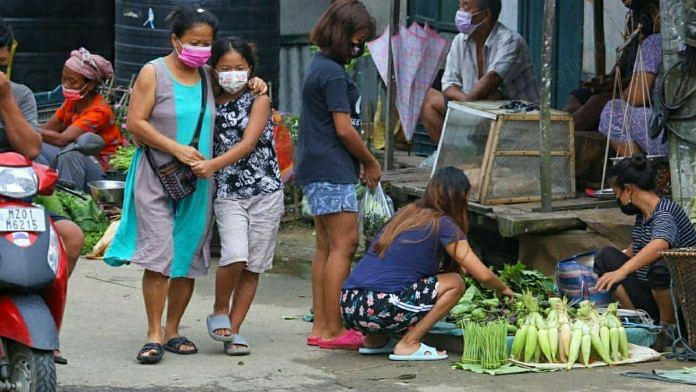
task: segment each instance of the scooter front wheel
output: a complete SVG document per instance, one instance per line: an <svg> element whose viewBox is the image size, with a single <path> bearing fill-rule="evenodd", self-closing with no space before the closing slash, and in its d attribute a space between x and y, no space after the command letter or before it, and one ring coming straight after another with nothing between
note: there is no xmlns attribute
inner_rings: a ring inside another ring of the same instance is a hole
<svg viewBox="0 0 696 392"><path fill-rule="evenodd" d="M56 372L53 355L52 351L36 350L16 342L8 342L8 351L10 362L10 383L14 384L17 392L54 392L57 388Z"/></svg>

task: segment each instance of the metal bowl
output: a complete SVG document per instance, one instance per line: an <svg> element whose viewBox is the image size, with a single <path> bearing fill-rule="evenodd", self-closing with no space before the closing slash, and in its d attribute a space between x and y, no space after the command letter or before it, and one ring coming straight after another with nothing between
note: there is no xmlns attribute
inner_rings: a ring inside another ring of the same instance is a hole
<svg viewBox="0 0 696 392"><path fill-rule="evenodd" d="M125 185L125 182L121 181L105 180L98 181L93 181L88 183L93 199L98 203L112 205L121 206L123 202Z"/></svg>

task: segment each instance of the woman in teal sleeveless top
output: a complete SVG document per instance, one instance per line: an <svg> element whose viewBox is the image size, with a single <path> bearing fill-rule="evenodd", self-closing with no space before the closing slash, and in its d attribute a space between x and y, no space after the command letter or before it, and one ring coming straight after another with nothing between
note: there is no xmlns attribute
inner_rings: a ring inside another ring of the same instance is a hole
<svg viewBox="0 0 696 392"><path fill-rule="evenodd" d="M193 354L197 352L195 344L179 334L179 324L193 291L195 278L206 275L209 262L209 246L214 185L209 179L198 179L194 192L174 204L144 154L143 148L138 148L128 173L122 220L116 236L105 257L105 262L114 266L132 263L144 268L142 286L148 321L148 341L138 353L138 361L142 363L155 363L160 361L165 350L180 354ZM161 165L175 158L187 165L212 157L214 98L210 82L210 74L205 64L210 55L210 47L217 30L217 19L210 12L188 6L175 8L168 18L172 26L172 53L165 57L154 60L143 67L133 88L128 115L128 129L141 145L149 147L156 165ZM208 95L197 148L190 146L201 110L203 91ZM169 303L164 331L161 322L164 308ZM204 68L207 80L200 80L199 67Z"/></svg>

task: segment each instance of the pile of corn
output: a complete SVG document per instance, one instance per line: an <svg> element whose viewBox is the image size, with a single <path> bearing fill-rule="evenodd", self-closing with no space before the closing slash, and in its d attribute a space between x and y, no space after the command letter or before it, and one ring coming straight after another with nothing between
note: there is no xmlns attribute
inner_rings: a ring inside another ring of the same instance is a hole
<svg viewBox="0 0 696 392"><path fill-rule="evenodd" d="M528 314L523 323L515 335L511 349L511 357L519 361L539 363L543 360L549 363L566 363L569 370L579 358L585 366L589 366L591 355L610 365L617 361L628 358L628 346L627 335L618 318L616 304L612 304L604 315L600 316L592 302L586 301L581 303L577 313L579 317L573 323L567 312L567 301L556 298L549 298L550 311L546 319L540 315L537 301L527 292L523 298Z"/></svg>

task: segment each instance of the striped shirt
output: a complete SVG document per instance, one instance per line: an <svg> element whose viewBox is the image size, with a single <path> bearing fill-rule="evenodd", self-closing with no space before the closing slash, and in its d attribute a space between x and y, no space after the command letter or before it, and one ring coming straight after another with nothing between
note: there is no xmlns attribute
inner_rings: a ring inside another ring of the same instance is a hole
<svg viewBox="0 0 696 392"><path fill-rule="evenodd" d="M503 81L499 88L506 99L517 100L523 100L535 103L539 103L539 89L536 81L536 77L525 40L517 33L509 29L501 23L497 22L485 42L483 50L483 69L481 75L494 71ZM459 86L464 93L470 93L479 79L479 74L475 40L469 40L466 34L458 34L454 39L448 56L442 80L442 92L453 86Z"/></svg>
<svg viewBox="0 0 696 392"><path fill-rule="evenodd" d="M650 242L657 239L661 239L667 241L670 248L677 248L692 247L696 246L696 232L688 217L682 208L671 200L662 197L658 203L652 215L648 219L644 218L642 214L638 214L632 233L633 247L632 245L633 254L636 255ZM642 281L647 281L647 277L649 266L646 266L636 271L638 279Z"/></svg>

